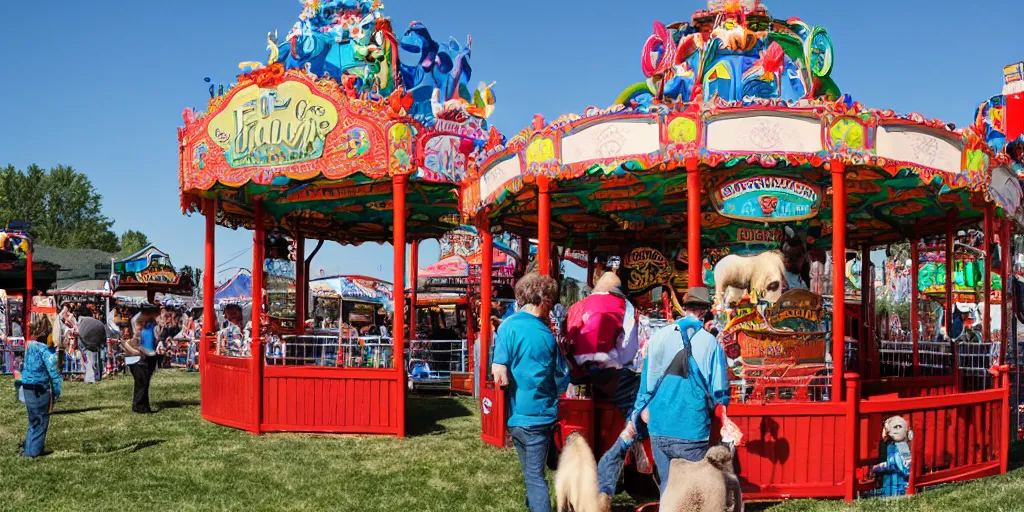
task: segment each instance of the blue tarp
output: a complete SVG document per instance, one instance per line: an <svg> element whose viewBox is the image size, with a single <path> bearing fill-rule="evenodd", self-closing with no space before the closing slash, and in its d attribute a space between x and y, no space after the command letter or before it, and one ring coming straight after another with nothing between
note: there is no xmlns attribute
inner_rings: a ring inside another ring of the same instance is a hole
<svg viewBox="0 0 1024 512"><path fill-rule="evenodd" d="M217 287L215 294L215 302L238 300L251 300L252 294L252 279L249 273L240 271L236 274L228 281Z"/></svg>

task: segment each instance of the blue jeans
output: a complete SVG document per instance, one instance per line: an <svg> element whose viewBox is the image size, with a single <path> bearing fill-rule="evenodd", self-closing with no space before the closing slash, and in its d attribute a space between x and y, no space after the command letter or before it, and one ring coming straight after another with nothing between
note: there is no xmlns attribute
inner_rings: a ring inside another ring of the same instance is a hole
<svg viewBox="0 0 1024 512"><path fill-rule="evenodd" d="M41 392L36 388L28 389L23 388L28 417L28 428L24 445L24 456L29 457L37 457L41 455L44 449L49 420L50 411L51 393L49 389Z"/></svg>
<svg viewBox="0 0 1024 512"><path fill-rule="evenodd" d="M510 427L509 431L518 455L525 483L527 498L527 507L530 512L551 512L551 500L548 486L545 476L545 467L552 438L553 425L528 428L518 427Z"/></svg>
<svg viewBox="0 0 1024 512"><path fill-rule="evenodd" d="M651 436L652 450L659 476L661 493L663 493L668 480L671 460L676 459L684 459L689 461L698 462L704 458L709 448L709 441L690 441L676 438L656 436Z"/></svg>
<svg viewBox="0 0 1024 512"><path fill-rule="evenodd" d="M645 423L638 419L637 428L637 434L632 443L627 444L620 436L615 443L601 458L598 464L599 491L610 496L616 495L618 481L624 465L627 454L634 443L640 442L647 437L647 428Z"/></svg>

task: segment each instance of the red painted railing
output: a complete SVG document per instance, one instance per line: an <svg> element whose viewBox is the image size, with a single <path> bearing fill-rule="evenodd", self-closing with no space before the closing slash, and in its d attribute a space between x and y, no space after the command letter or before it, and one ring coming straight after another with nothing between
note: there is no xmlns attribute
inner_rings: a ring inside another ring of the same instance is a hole
<svg viewBox="0 0 1024 512"><path fill-rule="evenodd" d="M256 432L257 422L252 409L253 399L252 358L237 358L221 356L211 352L206 354L205 363L201 372L201 409L203 418L214 423ZM208 347L213 345L207 340L201 346Z"/></svg>

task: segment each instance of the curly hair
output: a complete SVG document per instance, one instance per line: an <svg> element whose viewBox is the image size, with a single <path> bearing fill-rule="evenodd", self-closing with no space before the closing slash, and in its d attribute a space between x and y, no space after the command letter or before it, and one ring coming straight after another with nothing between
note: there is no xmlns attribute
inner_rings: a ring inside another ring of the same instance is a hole
<svg viewBox="0 0 1024 512"><path fill-rule="evenodd" d="M549 276L541 274L537 272L531 272L524 276L515 286L515 296L516 300L520 306L530 305L539 306L546 303L551 308L558 300L558 285L556 280Z"/></svg>

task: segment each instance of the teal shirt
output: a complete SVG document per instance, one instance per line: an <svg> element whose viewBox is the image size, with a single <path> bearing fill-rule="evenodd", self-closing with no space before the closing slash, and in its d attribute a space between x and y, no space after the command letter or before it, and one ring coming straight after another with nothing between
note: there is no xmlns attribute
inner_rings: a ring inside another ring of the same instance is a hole
<svg viewBox="0 0 1024 512"><path fill-rule="evenodd" d="M54 395L60 395L62 391L62 376L57 367L57 355L46 345L37 341L30 341L26 347L24 362L21 378L22 384L50 387Z"/></svg>
<svg viewBox="0 0 1024 512"><path fill-rule="evenodd" d="M568 365L561 353L549 326L537 317L529 313L520 311L507 318L498 329L493 362L507 367L509 376L508 401L508 426L528 428L554 424L558 418L558 400L569 384Z"/></svg>

